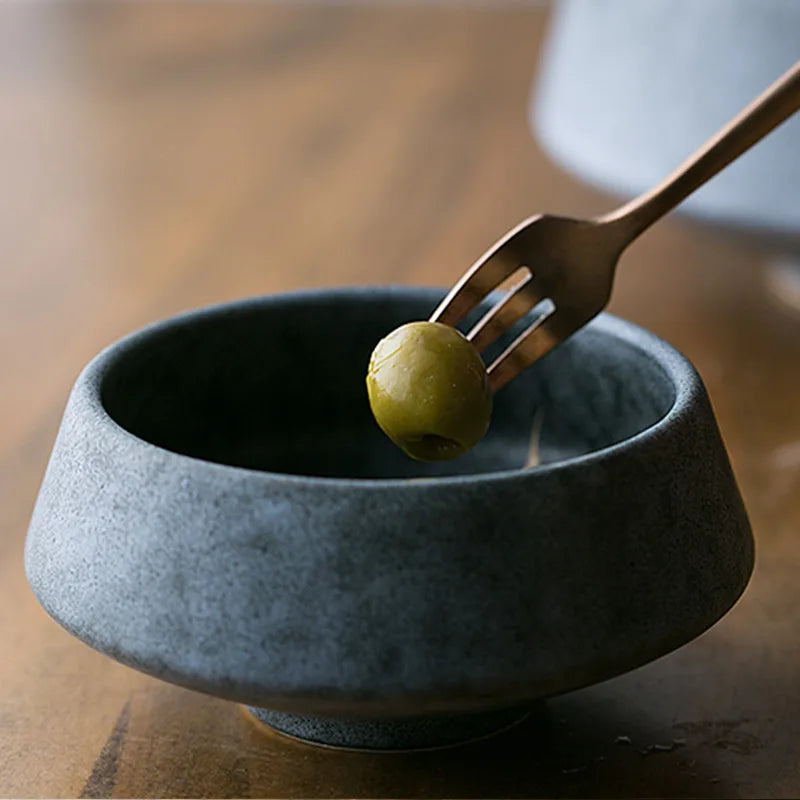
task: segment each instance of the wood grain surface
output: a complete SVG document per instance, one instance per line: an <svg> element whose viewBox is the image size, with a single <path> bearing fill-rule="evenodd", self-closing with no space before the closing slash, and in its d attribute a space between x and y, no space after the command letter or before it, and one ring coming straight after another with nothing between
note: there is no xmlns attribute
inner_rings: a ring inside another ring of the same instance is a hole
<svg viewBox="0 0 800 800"><path fill-rule="evenodd" d="M70 385L83 364L102 346L149 321L198 305L289 288L366 283L449 284L483 248L519 218L539 210L576 214L607 210L612 202L564 175L539 151L527 128L527 103L547 20L542 6L466 7L233 4L0 4L0 694L0 795L18 797L795 797L800 795L800 412L800 320L770 301L762 283L763 253L747 242L670 217L646 235L623 259L611 309L668 338L694 361L707 382L757 536L757 565L750 587L729 616L688 646L618 679L554 700L520 728L485 742L447 751L397 755L348 754L301 745L260 729L232 704L164 684L120 666L70 637L41 611L24 581L22 554L26 526Z"/></svg>

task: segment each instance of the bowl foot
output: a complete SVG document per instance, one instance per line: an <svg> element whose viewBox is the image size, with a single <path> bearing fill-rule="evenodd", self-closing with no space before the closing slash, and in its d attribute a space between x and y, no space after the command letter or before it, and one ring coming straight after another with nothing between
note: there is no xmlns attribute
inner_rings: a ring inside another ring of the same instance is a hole
<svg viewBox="0 0 800 800"><path fill-rule="evenodd" d="M343 749L364 750L418 750L455 746L500 733L526 719L530 709L522 707L459 715L398 718L342 718L296 715L251 706L247 708L256 719L282 734L312 744Z"/></svg>
<svg viewBox="0 0 800 800"><path fill-rule="evenodd" d="M776 257L767 262L765 276L767 288L771 295L795 312L800 312L800 253L792 253Z"/></svg>

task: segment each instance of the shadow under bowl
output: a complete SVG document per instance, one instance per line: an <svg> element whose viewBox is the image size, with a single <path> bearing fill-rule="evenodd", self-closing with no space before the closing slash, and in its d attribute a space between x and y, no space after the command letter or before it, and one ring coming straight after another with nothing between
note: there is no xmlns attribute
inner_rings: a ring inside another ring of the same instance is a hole
<svg viewBox="0 0 800 800"><path fill-rule="evenodd" d="M754 540L701 379L684 357L649 332L605 314L497 394L490 433L471 453L455 461L430 464L411 461L385 438L369 414L364 381L369 354L378 339L403 322L427 318L442 292L425 289L372 288L318 291L253 299L189 313L154 325L107 348L84 369L72 391L31 521L25 555L28 580L43 607L65 628L99 651L156 677L255 707L256 716L290 734L334 745L383 748L434 746L478 736L511 723L538 699L594 683L639 666L694 638L723 615L741 594L752 572ZM538 467L525 468L535 419L541 424Z"/></svg>

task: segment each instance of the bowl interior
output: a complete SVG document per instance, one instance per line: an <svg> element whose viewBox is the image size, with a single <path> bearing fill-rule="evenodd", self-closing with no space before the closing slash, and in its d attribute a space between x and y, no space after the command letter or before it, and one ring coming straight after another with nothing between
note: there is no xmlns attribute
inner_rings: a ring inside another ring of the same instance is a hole
<svg viewBox="0 0 800 800"><path fill-rule="evenodd" d="M587 327L496 395L491 429L483 441L465 456L450 462L424 463L411 460L390 443L374 422L366 399L365 376L370 353L378 340L403 322L428 317L438 296L411 292L336 293L261 300L214 309L169 321L133 338L117 351L101 378L101 402L115 422L142 440L175 452L218 463L296 475L351 478L399 478L481 473L520 468L527 463L533 436L540 463L560 461L609 446L652 426L665 415L675 400L676 390L669 376L647 352L597 326Z"/></svg>

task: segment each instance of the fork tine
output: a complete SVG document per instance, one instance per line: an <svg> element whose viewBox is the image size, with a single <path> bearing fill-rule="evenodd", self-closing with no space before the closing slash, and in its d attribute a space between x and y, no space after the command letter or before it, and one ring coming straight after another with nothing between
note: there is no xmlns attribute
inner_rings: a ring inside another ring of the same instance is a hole
<svg viewBox="0 0 800 800"><path fill-rule="evenodd" d="M503 252L499 251L483 257L470 268L455 285L430 317L430 321L439 322L453 326L457 325L471 311L478 306L485 297L520 266L517 262L511 262Z"/></svg>
<svg viewBox="0 0 800 800"><path fill-rule="evenodd" d="M566 338L567 332L560 329L556 318L557 310L554 305L551 310L545 313L535 321L491 364L488 370L490 387L494 393L507 384L526 368L544 356Z"/></svg>
<svg viewBox="0 0 800 800"><path fill-rule="evenodd" d="M513 245L518 234L528 227L534 218L522 222L490 247L464 274L454 286L430 317L430 321L455 326L487 296L490 292L522 266L520 259Z"/></svg>
<svg viewBox="0 0 800 800"><path fill-rule="evenodd" d="M479 352L483 352L486 348L540 302L543 298L536 291L532 283L534 275L526 268L526 274L522 275L509 289L505 297L488 311L471 330L467 336Z"/></svg>

